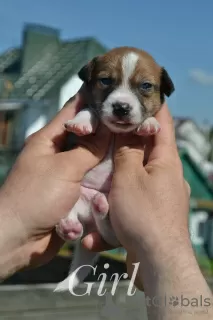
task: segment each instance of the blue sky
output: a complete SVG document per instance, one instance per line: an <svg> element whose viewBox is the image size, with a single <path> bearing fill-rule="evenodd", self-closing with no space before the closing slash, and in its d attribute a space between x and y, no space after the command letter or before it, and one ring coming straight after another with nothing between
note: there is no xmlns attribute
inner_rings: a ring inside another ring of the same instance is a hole
<svg viewBox="0 0 213 320"><path fill-rule="evenodd" d="M19 46L21 42L21 34L24 23L30 22L43 24L54 27L59 28L63 39L87 36L95 36L104 44L110 48L115 46L128 45L135 46L149 51L161 65L165 66L176 86L176 92L167 100L174 116L190 116L199 122L206 121L213 124L213 0L198 1L189 0L185 1L159 0L148 1L140 0L109 0L105 1L97 0L20 0L1 0L0 21L0 51L4 51L10 47Z"/></svg>

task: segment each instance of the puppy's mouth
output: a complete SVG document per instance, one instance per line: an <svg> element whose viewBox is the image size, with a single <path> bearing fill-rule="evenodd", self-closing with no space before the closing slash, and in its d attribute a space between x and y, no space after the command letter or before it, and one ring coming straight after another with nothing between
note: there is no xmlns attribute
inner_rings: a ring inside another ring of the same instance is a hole
<svg viewBox="0 0 213 320"><path fill-rule="evenodd" d="M111 120L111 123L115 125L120 125L125 126L132 125L132 123L128 120L124 120L118 119L120 120L113 120L115 119Z"/></svg>
<svg viewBox="0 0 213 320"><path fill-rule="evenodd" d="M124 129L132 126L133 124L131 122L122 120L115 120L111 121L111 124L119 128L123 128Z"/></svg>
<svg viewBox="0 0 213 320"><path fill-rule="evenodd" d="M109 119L105 119L104 123L114 132L129 132L135 129L137 125L136 125L133 123L128 119L123 119L107 118Z"/></svg>

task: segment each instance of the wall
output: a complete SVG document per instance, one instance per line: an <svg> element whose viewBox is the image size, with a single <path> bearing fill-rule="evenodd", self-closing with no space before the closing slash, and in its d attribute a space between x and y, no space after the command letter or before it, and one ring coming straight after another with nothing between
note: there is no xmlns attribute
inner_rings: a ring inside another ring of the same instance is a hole
<svg viewBox="0 0 213 320"><path fill-rule="evenodd" d="M83 82L82 81L78 76L77 74L73 76L72 76L62 87L60 91L59 104L59 109L61 109L66 102L73 96L76 94L82 85Z"/></svg>
<svg viewBox="0 0 213 320"><path fill-rule="evenodd" d="M49 119L49 113L48 106L46 106L42 103L38 103L36 104L32 103L24 105L21 109L17 111L17 113L14 125L13 147L17 149L21 148L25 140L28 136L42 128L47 122Z"/></svg>
<svg viewBox="0 0 213 320"><path fill-rule="evenodd" d="M210 143L207 140L205 136L192 121L188 121L184 123L178 128L178 134L180 138L182 138L187 141L195 147L200 154L200 155L203 160L206 159L210 151L211 147Z"/></svg>
<svg viewBox="0 0 213 320"><path fill-rule="evenodd" d="M47 120L46 116L43 114L39 115L36 115L36 119L29 124L25 133L25 139L30 135L42 128L45 124L46 124Z"/></svg>
<svg viewBox="0 0 213 320"><path fill-rule="evenodd" d="M189 227L192 245L197 260L200 268L203 274L207 277L213 277L213 263L212 256L213 258L212 243L213 243L212 232L213 232L212 225L209 221L209 213L204 210L200 210L192 210L189 215Z"/></svg>
<svg viewBox="0 0 213 320"><path fill-rule="evenodd" d="M198 210L191 212L189 218L189 227L190 231L191 239L193 245L198 251L202 251L204 243L204 225L207 220L208 216L208 212L207 212L204 210Z"/></svg>

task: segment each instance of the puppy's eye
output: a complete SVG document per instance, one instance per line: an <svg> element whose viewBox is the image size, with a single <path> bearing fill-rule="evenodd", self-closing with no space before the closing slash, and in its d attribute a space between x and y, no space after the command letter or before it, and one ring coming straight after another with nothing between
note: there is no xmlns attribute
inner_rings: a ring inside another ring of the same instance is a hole
<svg viewBox="0 0 213 320"><path fill-rule="evenodd" d="M140 87L142 90L149 90L154 86L152 84L148 82L145 82L141 84Z"/></svg>
<svg viewBox="0 0 213 320"><path fill-rule="evenodd" d="M102 84L106 86L108 86L112 84L113 83L113 79L111 78L106 78L108 77L104 78L100 78L99 80L101 83Z"/></svg>

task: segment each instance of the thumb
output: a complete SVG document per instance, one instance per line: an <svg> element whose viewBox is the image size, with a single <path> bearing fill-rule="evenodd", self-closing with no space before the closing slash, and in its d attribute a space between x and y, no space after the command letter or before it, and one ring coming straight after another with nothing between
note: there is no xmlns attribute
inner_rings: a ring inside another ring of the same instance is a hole
<svg viewBox="0 0 213 320"><path fill-rule="evenodd" d="M87 172L98 164L104 157L108 149L111 135L110 130L103 125L100 125L96 132L87 136L81 137L77 137L77 147L69 151L63 152L61 154L66 162L69 171L69 175L70 175L80 181Z"/></svg>
<svg viewBox="0 0 213 320"><path fill-rule="evenodd" d="M115 171L118 172L122 173L126 173L130 171L138 171L138 168L142 168L142 166L144 159L144 154L145 142L143 138L132 133L127 133L129 134L119 134L115 136L114 153L114 161Z"/></svg>

